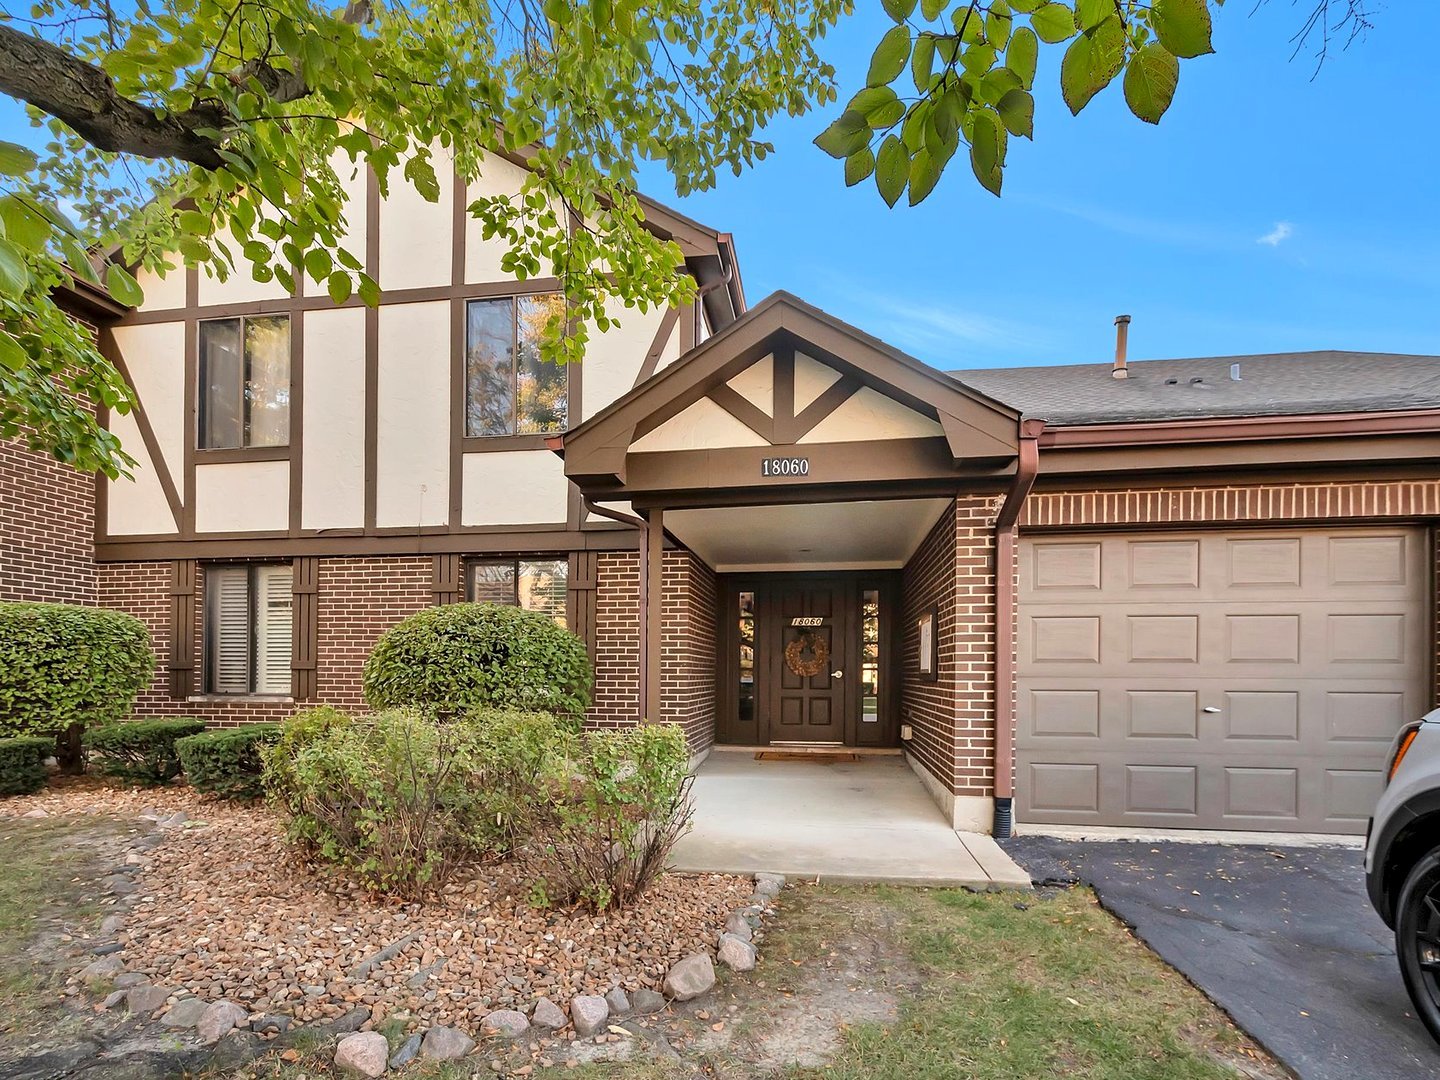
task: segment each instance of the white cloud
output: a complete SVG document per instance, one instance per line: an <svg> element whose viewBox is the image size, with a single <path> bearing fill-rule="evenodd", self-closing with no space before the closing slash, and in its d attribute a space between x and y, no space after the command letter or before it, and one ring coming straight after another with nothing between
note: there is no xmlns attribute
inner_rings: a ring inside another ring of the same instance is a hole
<svg viewBox="0 0 1440 1080"><path fill-rule="evenodd" d="M1274 226L1271 231L1257 238L1256 243L1276 247L1293 235L1295 227L1288 221L1279 221Z"/></svg>

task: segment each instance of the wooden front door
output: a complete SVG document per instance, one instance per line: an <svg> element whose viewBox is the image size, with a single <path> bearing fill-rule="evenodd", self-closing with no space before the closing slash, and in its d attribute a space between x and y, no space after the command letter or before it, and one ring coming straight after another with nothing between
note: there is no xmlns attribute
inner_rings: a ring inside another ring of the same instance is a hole
<svg viewBox="0 0 1440 1080"><path fill-rule="evenodd" d="M851 613L854 606L853 583L841 579L794 579L778 582L760 596L757 643L761 686L767 689L762 716L768 743L845 743L850 710L855 702L851 690L855 675L851 655Z"/></svg>

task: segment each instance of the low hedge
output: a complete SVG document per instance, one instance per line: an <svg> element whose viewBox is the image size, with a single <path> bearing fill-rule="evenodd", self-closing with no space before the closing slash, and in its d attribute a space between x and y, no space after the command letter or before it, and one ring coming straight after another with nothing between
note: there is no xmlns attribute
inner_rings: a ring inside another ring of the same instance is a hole
<svg viewBox="0 0 1440 1080"><path fill-rule="evenodd" d="M23 736L11 738L0 738L0 796L7 795L29 794L39 790L45 785L47 772L43 762L55 752L54 739L34 736Z"/></svg>
<svg viewBox="0 0 1440 1080"><path fill-rule="evenodd" d="M84 736L84 744L98 770L103 774L145 785L156 786L165 784L180 774L182 766L176 750L177 740L205 731L205 721L193 718L164 718L133 721L107 725L87 731Z"/></svg>
<svg viewBox="0 0 1440 1080"><path fill-rule="evenodd" d="M262 748L273 745L280 739L281 729L278 724L253 724L238 728L207 731L177 739L175 749L189 785L198 791L230 799L256 799L264 794L262 779L264 767Z"/></svg>

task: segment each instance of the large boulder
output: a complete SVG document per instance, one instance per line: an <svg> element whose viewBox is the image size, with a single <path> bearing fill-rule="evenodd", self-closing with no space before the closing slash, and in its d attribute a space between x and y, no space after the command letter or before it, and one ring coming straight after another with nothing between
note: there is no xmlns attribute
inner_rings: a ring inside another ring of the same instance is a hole
<svg viewBox="0 0 1440 1080"><path fill-rule="evenodd" d="M677 1001L687 1001L705 994L715 985L716 979L713 963L708 953L695 953L684 958L671 967L663 980L662 989L666 996Z"/></svg>
<svg viewBox="0 0 1440 1080"><path fill-rule="evenodd" d="M756 966L757 954L755 946L749 941L733 934L725 933L720 936L717 957L719 961L735 971L746 972L753 970Z"/></svg>
<svg viewBox="0 0 1440 1080"><path fill-rule="evenodd" d="M335 1049L334 1064L343 1073L351 1073L370 1078L380 1077L385 1073L388 1064L389 1050L387 1041L381 1033L371 1031L351 1033L340 1039Z"/></svg>
<svg viewBox="0 0 1440 1080"><path fill-rule="evenodd" d="M507 1039L515 1039L525 1034L531 1024L523 1013L512 1009L502 1009L493 1011L486 1015L481 1022L481 1029L484 1034Z"/></svg>
<svg viewBox="0 0 1440 1080"><path fill-rule="evenodd" d="M537 1001L530 1021L536 1026L552 1030L558 1030L564 1028L570 1020L562 1009L548 998L542 997Z"/></svg>
<svg viewBox="0 0 1440 1080"><path fill-rule="evenodd" d="M583 1038L589 1038L604 1031L609 1015L609 1006L603 997L592 995L582 995L574 998L571 1003L570 1013L577 1035Z"/></svg>
<svg viewBox="0 0 1440 1080"><path fill-rule="evenodd" d="M464 1032L452 1027L432 1027L424 1036L420 1050L421 1056L435 1060L452 1060L461 1058L468 1054L476 1045L475 1040Z"/></svg>
<svg viewBox="0 0 1440 1080"><path fill-rule="evenodd" d="M196 1025L196 1035L202 1043L209 1045L217 1042L234 1028L245 1026L249 1015L246 1009L232 1002L223 999L212 1003L203 1011Z"/></svg>

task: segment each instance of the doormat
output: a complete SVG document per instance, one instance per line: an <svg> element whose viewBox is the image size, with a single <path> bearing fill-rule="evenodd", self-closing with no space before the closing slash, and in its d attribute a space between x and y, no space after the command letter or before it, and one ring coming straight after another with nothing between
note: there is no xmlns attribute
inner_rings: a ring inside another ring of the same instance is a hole
<svg viewBox="0 0 1440 1080"><path fill-rule="evenodd" d="M840 752L824 752L816 753L797 751L761 751L753 755L756 761L796 761L817 764L857 763L860 758L859 754Z"/></svg>

